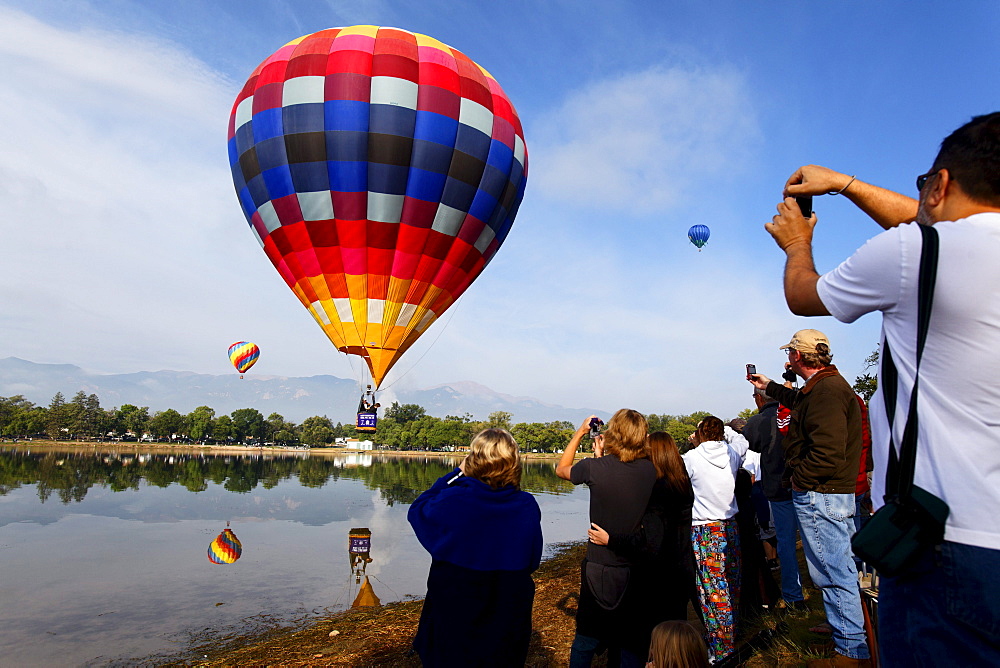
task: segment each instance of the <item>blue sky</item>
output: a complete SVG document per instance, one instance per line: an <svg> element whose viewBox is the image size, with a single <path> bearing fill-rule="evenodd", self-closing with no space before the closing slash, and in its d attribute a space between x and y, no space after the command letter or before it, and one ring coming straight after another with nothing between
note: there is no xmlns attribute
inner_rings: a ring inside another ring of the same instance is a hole
<svg viewBox="0 0 1000 668"><path fill-rule="evenodd" d="M747 2L425 1L295 2L0 0L0 194L5 202L0 249L0 353L48 363L73 363L101 373L169 369L221 374L232 370L224 352L233 340L255 340L263 352L252 373L272 375L360 374L360 360L338 353L274 271L247 226L233 191L226 152L226 127L232 102L252 68L288 40L328 27L363 24L391 26L428 34L464 52L496 76L519 112L529 151L529 184L513 230L483 275L399 362L385 383L390 390L472 379L497 391L572 406L681 414L704 409L728 418L752 403L742 369L748 361L773 377L784 360L778 349L797 328L816 327L831 336L837 366L852 381L879 339L877 314L846 327L829 318L798 318L787 313L781 289L783 255L764 231L788 175L802 163L825 165L912 195L914 177L928 169L942 137L974 115L1000 109L993 68L999 60L1000 6L993 2ZM823 273L880 230L842 197L817 198L816 264ZM685 232L695 222L710 225L713 237L701 253L688 243Z"/></svg>

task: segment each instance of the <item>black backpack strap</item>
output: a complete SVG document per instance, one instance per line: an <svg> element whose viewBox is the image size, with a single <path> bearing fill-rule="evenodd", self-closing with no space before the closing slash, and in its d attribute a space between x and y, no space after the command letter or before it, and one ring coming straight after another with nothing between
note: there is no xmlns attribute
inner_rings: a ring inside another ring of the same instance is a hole
<svg viewBox="0 0 1000 668"><path fill-rule="evenodd" d="M892 429L895 411L898 375L886 341L883 363L883 393L890 432L890 449L886 477L886 497L895 496L902 500L909 497L912 489L915 470L918 424L917 402L919 378L919 368L928 332L935 286L939 251L939 238L936 230L931 226L919 225L922 238L922 245L918 284L918 308L916 362L914 384L911 392L907 420L898 455L894 446Z"/></svg>

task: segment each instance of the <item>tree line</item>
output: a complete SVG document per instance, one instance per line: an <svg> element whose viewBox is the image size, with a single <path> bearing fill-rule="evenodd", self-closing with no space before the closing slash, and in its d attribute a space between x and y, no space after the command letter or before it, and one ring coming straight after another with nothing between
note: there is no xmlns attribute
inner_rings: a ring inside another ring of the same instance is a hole
<svg viewBox="0 0 1000 668"><path fill-rule="evenodd" d="M420 405L392 403L379 420L377 433L369 436L356 431L354 425L334 422L326 416L312 416L297 424L276 413L265 416L254 408L242 408L220 416L210 406L200 406L185 415L172 408L150 414L149 408L128 404L110 409L102 409L98 395L79 391L68 402L59 391L46 406L36 405L21 395L0 398L0 436L10 438L47 437L54 440L95 441L120 440L233 445L328 446L338 438L355 437L372 440L379 448L393 450L450 450L467 446L475 434L484 428L499 427L511 432L523 450L544 453L560 452L572 436L577 425L567 421L513 423L511 412L495 411L485 420L477 420L470 414L440 418L431 416ZM649 414L650 431L667 431L682 445L707 412L701 411L687 415Z"/></svg>
<svg viewBox="0 0 1000 668"><path fill-rule="evenodd" d="M39 499L44 503L53 495L64 504L83 501L90 489L96 486L116 492L139 489L141 483L163 488L178 484L194 494L208 490L210 484L220 485L229 492L248 493L259 487L270 490L285 480L297 479L302 486L318 488L342 478L361 480L369 490L377 490L388 505L411 503L438 478L452 470L454 463L440 458L398 458L376 455L376 466L347 466L337 459L288 456L269 457L201 454L139 455L124 453L96 453L87 450L65 453L15 451L0 456L0 497L25 485L35 485ZM551 464L527 463L522 474L522 488L530 492L564 493L571 491L572 485L556 476Z"/></svg>

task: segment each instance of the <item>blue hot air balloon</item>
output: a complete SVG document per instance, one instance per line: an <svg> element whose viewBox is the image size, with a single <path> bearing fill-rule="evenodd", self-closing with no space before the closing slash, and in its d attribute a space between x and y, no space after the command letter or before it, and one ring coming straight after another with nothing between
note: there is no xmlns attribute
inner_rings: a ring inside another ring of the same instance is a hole
<svg viewBox="0 0 1000 668"><path fill-rule="evenodd" d="M710 235L710 229L705 225L698 224L691 227L688 231L688 237L691 243L695 245L699 250L708 242Z"/></svg>

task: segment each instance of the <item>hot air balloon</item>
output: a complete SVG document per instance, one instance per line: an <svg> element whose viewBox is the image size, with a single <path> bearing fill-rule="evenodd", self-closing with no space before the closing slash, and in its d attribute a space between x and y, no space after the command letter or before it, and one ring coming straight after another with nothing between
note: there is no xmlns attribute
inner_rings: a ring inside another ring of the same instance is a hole
<svg viewBox="0 0 1000 668"><path fill-rule="evenodd" d="M708 242L710 235L710 229L705 225L698 224L691 227L688 231L688 237L691 243L695 245L699 250Z"/></svg>
<svg viewBox="0 0 1000 668"><path fill-rule="evenodd" d="M507 237L525 190L528 157L521 124L515 109L493 76L462 53L432 38L400 29L366 26L327 29L289 42L257 66L236 98L230 118L228 148L235 189L249 225L275 268L339 351L364 357L377 388L401 355L448 309L479 275Z"/></svg>
<svg viewBox="0 0 1000 668"><path fill-rule="evenodd" d="M238 560L242 554L242 544L228 526L227 521L227 528L215 538L208 548L208 558L211 563L223 565L224 564L231 564Z"/></svg>
<svg viewBox="0 0 1000 668"><path fill-rule="evenodd" d="M241 374L240 378L243 378L242 374L248 370L255 364L259 357L260 352L258 346L254 343L243 341L239 341L229 346L229 357L233 365Z"/></svg>

